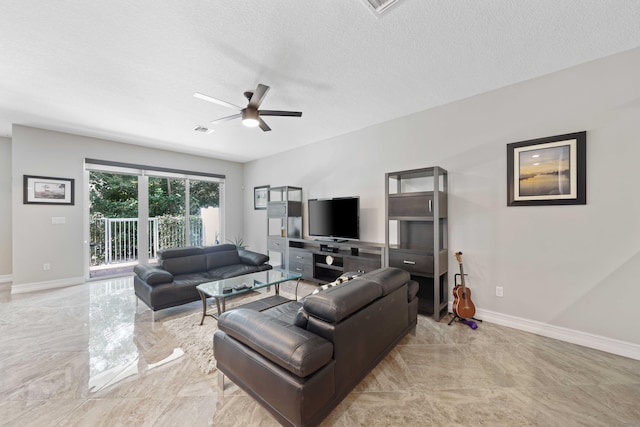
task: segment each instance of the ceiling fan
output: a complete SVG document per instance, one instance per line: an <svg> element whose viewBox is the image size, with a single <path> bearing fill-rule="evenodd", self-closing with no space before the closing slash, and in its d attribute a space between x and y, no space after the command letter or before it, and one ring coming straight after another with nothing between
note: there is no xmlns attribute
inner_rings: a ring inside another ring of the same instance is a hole
<svg viewBox="0 0 640 427"><path fill-rule="evenodd" d="M240 111L239 113L229 116L214 120L210 123L215 124L241 117L243 125L250 127L255 127L259 126L264 132L272 130L262 119L261 116L277 116L302 117L302 112L271 110L258 110L261 104L270 88L269 86L258 84L257 88L253 91L243 92L248 101L247 107L243 108L219 99L200 93L195 93L194 97L201 99Z"/></svg>

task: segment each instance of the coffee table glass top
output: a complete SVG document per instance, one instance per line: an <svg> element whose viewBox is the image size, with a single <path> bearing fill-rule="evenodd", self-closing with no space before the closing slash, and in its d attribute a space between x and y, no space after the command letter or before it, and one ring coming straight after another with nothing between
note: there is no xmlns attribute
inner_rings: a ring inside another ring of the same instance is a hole
<svg viewBox="0 0 640 427"><path fill-rule="evenodd" d="M203 283L197 286L200 291L211 297L227 297L253 290L258 289L292 280L296 280L301 278L301 274L284 270L274 269L264 271L210 282ZM247 288L235 290L234 287L246 284ZM223 288L232 288L231 292L224 293Z"/></svg>

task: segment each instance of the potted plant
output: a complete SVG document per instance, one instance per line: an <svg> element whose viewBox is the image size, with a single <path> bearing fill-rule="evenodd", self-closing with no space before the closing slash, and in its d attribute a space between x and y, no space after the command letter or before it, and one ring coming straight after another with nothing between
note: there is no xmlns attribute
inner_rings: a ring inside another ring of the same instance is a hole
<svg viewBox="0 0 640 427"><path fill-rule="evenodd" d="M243 239L241 236L237 236L233 239L235 240L228 239L227 241L230 243L235 245L237 249L243 249L246 247Z"/></svg>

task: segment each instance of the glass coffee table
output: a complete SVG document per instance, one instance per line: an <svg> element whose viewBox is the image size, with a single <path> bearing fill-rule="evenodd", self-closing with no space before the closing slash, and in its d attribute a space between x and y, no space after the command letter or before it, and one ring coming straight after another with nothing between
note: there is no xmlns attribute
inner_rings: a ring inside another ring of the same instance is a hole
<svg viewBox="0 0 640 427"><path fill-rule="evenodd" d="M259 311L290 301L290 300L279 295L279 285L284 282L296 280L295 297L297 301L297 290L302 274L279 269L272 269L264 271L200 284L196 288L202 300L203 306L203 313L200 325L202 325L206 316L217 318L226 310L226 299L230 298L259 289L274 286L275 288L275 295L242 305L242 307L251 308L255 309ZM207 314L207 298L214 298L216 303L217 314Z"/></svg>

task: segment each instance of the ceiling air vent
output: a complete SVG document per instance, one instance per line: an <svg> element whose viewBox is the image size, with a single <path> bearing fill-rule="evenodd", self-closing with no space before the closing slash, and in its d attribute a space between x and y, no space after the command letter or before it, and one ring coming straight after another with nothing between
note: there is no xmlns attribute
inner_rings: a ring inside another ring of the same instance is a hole
<svg viewBox="0 0 640 427"><path fill-rule="evenodd" d="M203 133L208 134L209 134L213 132L215 130L200 126L196 126L194 129L194 131Z"/></svg>
<svg viewBox="0 0 640 427"><path fill-rule="evenodd" d="M364 0L367 5L369 5L375 14L380 15L384 12L388 10L390 7L399 2L399 0Z"/></svg>

